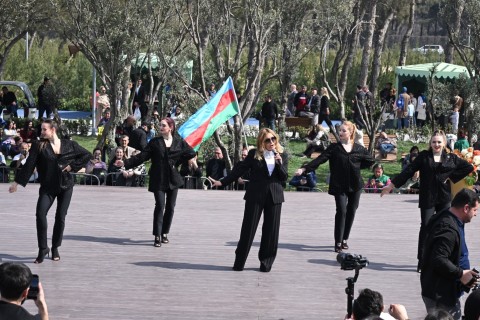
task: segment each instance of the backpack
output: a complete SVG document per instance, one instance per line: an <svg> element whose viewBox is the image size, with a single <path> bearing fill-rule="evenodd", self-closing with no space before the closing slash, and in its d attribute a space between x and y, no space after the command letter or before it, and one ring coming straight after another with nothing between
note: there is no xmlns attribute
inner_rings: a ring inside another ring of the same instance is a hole
<svg viewBox="0 0 480 320"><path fill-rule="evenodd" d="M400 109L404 109L404 103L405 105L404 101L403 94L400 94L396 102L397 107Z"/></svg>

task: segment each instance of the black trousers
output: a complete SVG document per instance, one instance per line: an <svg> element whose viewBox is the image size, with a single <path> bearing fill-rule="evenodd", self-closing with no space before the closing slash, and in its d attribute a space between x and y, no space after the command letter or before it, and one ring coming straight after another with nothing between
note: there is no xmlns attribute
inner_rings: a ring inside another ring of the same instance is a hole
<svg viewBox="0 0 480 320"><path fill-rule="evenodd" d="M420 261L423 255L423 248L426 236L426 229L430 220L435 214L440 212L450 207L450 203L445 203L447 204L438 205L434 207L430 208L420 208L421 218L421 222L419 234L417 259Z"/></svg>
<svg viewBox="0 0 480 320"><path fill-rule="evenodd" d="M360 197L362 190L354 192L350 192L338 194L335 195L336 210L334 235L336 244L340 243L344 240L348 240L349 236L353 223L356 211L358 207Z"/></svg>
<svg viewBox="0 0 480 320"><path fill-rule="evenodd" d="M235 252L236 256L234 266L236 268L243 269L253 242L262 212L264 213L264 220L262 228L262 236L258 255L261 265L266 271L270 271L277 254L279 234L281 211L282 203L274 204L271 196L267 196L263 203L246 200L245 207L244 216L241 229L240 238Z"/></svg>
<svg viewBox="0 0 480 320"><path fill-rule="evenodd" d="M44 249L48 248L47 239L47 231L48 225L47 218L47 214L55 199L57 199L57 207L55 217L55 221L53 230L52 243L52 248L60 247L62 242L64 229L65 229L65 220L70 203L73 192L73 187L66 190L62 190L59 194L54 195L46 193L40 187L38 202L37 201L36 214L37 240L39 249Z"/></svg>
<svg viewBox="0 0 480 320"><path fill-rule="evenodd" d="M161 191L157 191L153 192L155 199L155 205L153 221L153 236L159 236L162 234L168 234L172 223L176 202L178 191L178 189L172 189L174 190Z"/></svg>
<svg viewBox="0 0 480 320"><path fill-rule="evenodd" d="M42 118L44 113L46 113L45 119L46 117L46 119L50 118L51 113L52 113L51 107L48 105L40 105L39 108L38 119Z"/></svg>
<svg viewBox="0 0 480 320"><path fill-rule="evenodd" d="M324 120L330 129L330 132L334 135L338 143L339 141L340 143L340 139L337 133L335 128L334 128L333 124L330 119L328 114L319 114L318 117L318 124L320 124L321 125Z"/></svg>

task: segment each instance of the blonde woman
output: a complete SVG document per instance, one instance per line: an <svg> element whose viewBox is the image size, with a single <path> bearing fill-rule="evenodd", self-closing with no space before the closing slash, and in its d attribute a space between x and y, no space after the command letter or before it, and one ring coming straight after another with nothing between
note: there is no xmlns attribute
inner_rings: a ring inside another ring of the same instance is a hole
<svg viewBox="0 0 480 320"><path fill-rule="evenodd" d="M418 262L417 271L421 272L421 260L423 253L423 244L427 225L429 221L434 214L450 207L451 198L450 185L449 180L455 183L459 181L469 174L473 169L471 164L451 153L448 153L446 148L447 140L444 131L435 131L431 137L429 149L420 152L413 162L410 163L399 175L392 179L391 183L382 189L382 196L391 192L394 187L403 185L418 171L420 172L421 182L419 192L419 205L421 216L421 222L418 245Z"/></svg>
<svg viewBox="0 0 480 320"><path fill-rule="evenodd" d="M281 209L284 198L283 187L287 181L286 156L283 152L283 148L279 143L278 135L271 129L265 128L259 131L256 144L256 148L249 151L247 157L242 161L236 164L231 173L220 181L211 179L213 185L218 187L230 185L250 169L250 181L244 197L246 201L240 237L236 251L236 257L233 270L242 271L249 253L256 231L262 212L264 213L264 218L260 248L258 256L260 261L260 271L269 272L276 257L278 245Z"/></svg>
<svg viewBox="0 0 480 320"><path fill-rule="evenodd" d="M329 101L330 99L328 91L326 87L322 87L320 90L321 99L320 102L320 112L318 116L318 124L320 124L321 125L324 120L330 129L330 132L334 135L338 143L339 141L340 143L340 139L331 121L329 116L330 114L330 110Z"/></svg>
<svg viewBox="0 0 480 320"><path fill-rule="evenodd" d="M335 227L334 235L335 241L334 251L339 252L349 248L347 243L358 205L364 183L362 179L360 170L371 167L375 162L367 149L354 142L356 127L351 121L344 121L340 127L339 138L340 142L331 144L320 156L296 171L297 176L316 170L320 164L329 161L329 165L331 174L328 194L334 195L336 204Z"/></svg>

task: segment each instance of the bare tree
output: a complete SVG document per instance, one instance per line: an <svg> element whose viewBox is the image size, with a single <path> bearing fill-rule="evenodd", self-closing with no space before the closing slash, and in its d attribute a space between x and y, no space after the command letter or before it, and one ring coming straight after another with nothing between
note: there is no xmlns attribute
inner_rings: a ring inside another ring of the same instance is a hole
<svg viewBox="0 0 480 320"><path fill-rule="evenodd" d="M111 120L106 125L98 145L102 147L107 138L113 143L115 125L126 117L128 109L127 107L128 85L132 60L140 49L146 46L143 35L147 34L152 12L153 2L145 0L133 0L129 1L111 0L98 1L88 0L51 0L55 12L57 27L71 41L75 44L96 69L100 78L110 94L112 103Z"/></svg>
<svg viewBox="0 0 480 320"><path fill-rule="evenodd" d="M365 33L362 56L361 66L359 80L359 84L366 85L367 83L368 70L370 63L372 44L376 27L377 0L370 0L365 2L369 3L366 17L367 22L364 25Z"/></svg>
<svg viewBox="0 0 480 320"><path fill-rule="evenodd" d="M33 32L38 28L42 28L49 18L49 11L48 4L40 0L17 1L15 0L3 0L0 9L0 79L3 80L3 75L6 61L13 46L26 36L27 32Z"/></svg>
<svg viewBox="0 0 480 320"><path fill-rule="evenodd" d="M414 20L414 16L416 4L416 0L410 0L408 24L408 27L402 39L401 45L400 54L398 65L400 66L404 66L406 62L407 51L408 47L409 40L413 31Z"/></svg>

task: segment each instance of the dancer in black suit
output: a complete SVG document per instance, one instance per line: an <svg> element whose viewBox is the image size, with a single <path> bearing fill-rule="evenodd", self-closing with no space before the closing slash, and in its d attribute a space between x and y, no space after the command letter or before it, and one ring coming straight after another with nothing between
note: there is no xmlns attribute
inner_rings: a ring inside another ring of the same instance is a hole
<svg viewBox="0 0 480 320"><path fill-rule="evenodd" d="M39 196L36 209L36 216L37 236L39 251L35 263L42 263L45 257L50 251L47 244L47 213L56 198L57 200L57 207L52 239L52 260L56 261L60 260L58 249L62 242L63 234L65 226L65 219L72 195L74 182L70 172L76 172L82 168L85 167L90 158L90 152L83 148L74 141L64 139L60 139L57 135L58 126L54 121L47 119L41 125L41 141L34 140L26 162L21 171L17 171L15 180L9 189L10 193L16 192L18 183L25 187L36 166L40 183Z"/></svg>
<svg viewBox="0 0 480 320"><path fill-rule="evenodd" d="M320 164L329 161L329 165L331 174L328 194L335 196L336 209L334 238L335 236L335 252L342 252L342 249L348 249L347 242L358 206L360 197L364 183L363 183L360 170L372 166L375 162L366 148L354 142L354 138L356 131L356 126L348 121L344 121L340 127L339 137L340 142L331 144L321 155L296 171L296 176L316 170Z"/></svg>
<svg viewBox="0 0 480 320"><path fill-rule="evenodd" d="M240 237L236 251L236 257L233 270L242 272L253 241L262 211L264 212L264 222L262 228L262 235L259 253L260 271L269 272L275 259L278 246L281 208L284 201L283 186L287 179L287 164L286 157L283 153L283 148L279 143L278 135L269 128L260 130L257 140L257 148L250 150L247 157L236 165L231 173L220 181L211 179L212 183L217 187L226 186L235 181L250 169L250 179L249 186L245 193L245 208Z"/></svg>
<svg viewBox="0 0 480 320"><path fill-rule="evenodd" d="M116 160L115 165L127 169L139 166L142 163L151 159L151 167L149 171L149 186L148 190L154 194L155 200L155 204L153 224L154 246L159 248L162 243L168 243L169 241L167 237L173 218L178 190L184 183L184 179L177 170L177 164L195 157L196 153L178 134L175 134L175 122L170 118L165 118L160 121L160 136L152 139L141 153L124 160Z"/></svg>

